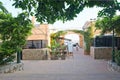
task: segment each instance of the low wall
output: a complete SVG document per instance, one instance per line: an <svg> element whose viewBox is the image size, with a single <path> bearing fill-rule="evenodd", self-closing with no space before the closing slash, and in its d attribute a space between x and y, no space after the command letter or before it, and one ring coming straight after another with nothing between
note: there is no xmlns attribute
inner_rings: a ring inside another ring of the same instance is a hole
<svg viewBox="0 0 120 80"><path fill-rule="evenodd" d="M22 60L43 60L48 59L49 55L49 53L48 49L44 48L46 49L23 49L22 52Z"/></svg>
<svg viewBox="0 0 120 80"><path fill-rule="evenodd" d="M16 71L20 71L23 70L23 63L18 63L14 62L6 65L0 65L0 73L11 73Z"/></svg>
<svg viewBox="0 0 120 80"><path fill-rule="evenodd" d="M90 55L95 59L109 59L107 60L111 59L112 53L112 47L91 47L90 51Z"/></svg>

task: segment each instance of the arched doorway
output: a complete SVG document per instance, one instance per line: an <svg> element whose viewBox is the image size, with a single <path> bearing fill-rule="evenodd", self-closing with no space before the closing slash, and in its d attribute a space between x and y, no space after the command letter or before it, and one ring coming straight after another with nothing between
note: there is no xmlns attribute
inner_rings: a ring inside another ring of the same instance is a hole
<svg viewBox="0 0 120 80"><path fill-rule="evenodd" d="M78 34L67 34L64 36L66 39L70 39L71 40L73 44L78 43L79 45L80 39ZM67 43L69 41L65 40L64 43Z"/></svg>
<svg viewBox="0 0 120 80"><path fill-rule="evenodd" d="M50 39L51 41L50 42L51 42L51 46L50 47L56 46L56 48L61 48L61 46L63 46L63 45L65 46L68 47L68 46L73 46L76 45L76 43L78 43L78 47L80 47L82 50L84 47L83 44L84 44L83 37L84 37L83 32L81 31L80 30L78 31L78 30L71 30L71 31L70 30L67 30L67 31L59 31L51 34L51 39ZM66 43L66 45L64 45ZM50 48L53 49L53 48ZM73 43L71 44L71 43ZM73 44L75 44L73 45ZM69 45L70 44L70 45ZM75 47L74 48L75 48ZM76 47L77 48L77 47ZM66 48L67 49L67 48ZM67 50L66 50L67 51Z"/></svg>
<svg viewBox="0 0 120 80"><path fill-rule="evenodd" d="M59 37L62 37L66 39L71 39L73 43L78 43L81 48L84 48L83 44L84 45L83 37L84 38L83 34L80 32L76 32L71 30L70 32L69 30L64 32L67 32ZM65 40L61 41L65 43Z"/></svg>

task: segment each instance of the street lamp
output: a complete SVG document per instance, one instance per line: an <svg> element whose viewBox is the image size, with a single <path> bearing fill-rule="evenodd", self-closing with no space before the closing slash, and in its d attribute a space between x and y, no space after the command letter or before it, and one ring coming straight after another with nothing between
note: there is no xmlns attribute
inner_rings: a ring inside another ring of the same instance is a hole
<svg viewBox="0 0 120 80"><path fill-rule="evenodd" d="M17 51L17 63L21 63L21 56L20 58L21 54L20 56L20 51Z"/></svg>
<svg viewBox="0 0 120 80"><path fill-rule="evenodd" d="M17 50L18 48L17 53L17 63L21 63L21 59L20 55L21 57L19 46L17 46ZM20 35L20 31L18 29L18 35Z"/></svg>
<svg viewBox="0 0 120 80"><path fill-rule="evenodd" d="M114 26L112 26L113 30L112 39L112 62L115 62L115 44L114 31Z"/></svg>

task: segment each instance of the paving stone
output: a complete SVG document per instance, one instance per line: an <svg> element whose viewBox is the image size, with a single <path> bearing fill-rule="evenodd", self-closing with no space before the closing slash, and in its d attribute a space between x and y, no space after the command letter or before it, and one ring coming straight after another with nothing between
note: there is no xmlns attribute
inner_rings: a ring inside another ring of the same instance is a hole
<svg viewBox="0 0 120 80"><path fill-rule="evenodd" d="M92 58L93 57L87 55L83 55L83 50L81 49L78 51L74 51L74 56L72 57L67 57L67 59L65 60L28 60L22 61L24 64L24 70L22 71L17 71L13 73L7 74L0 74L0 80L119 80L120 78L120 73L113 71L109 70L108 65L108 61L104 60L96 60Z"/></svg>

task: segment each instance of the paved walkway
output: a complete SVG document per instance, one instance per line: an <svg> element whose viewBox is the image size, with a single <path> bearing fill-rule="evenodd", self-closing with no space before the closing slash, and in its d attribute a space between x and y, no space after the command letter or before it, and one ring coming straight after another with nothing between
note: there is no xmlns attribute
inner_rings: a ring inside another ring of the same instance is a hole
<svg viewBox="0 0 120 80"><path fill-rule="evenodd" d="M22 61L24 64L24 70L22 71L18 71L14 73L4 74L0 74L0 80L120 80L120 73L119 73L112 71L109 70L107 65L107 61L103 60L95 60L91 57L89 56L83 55L83 53L82 49L78 51L74 51L74 57L70 57L65 60L40 60Z"/></svg>

